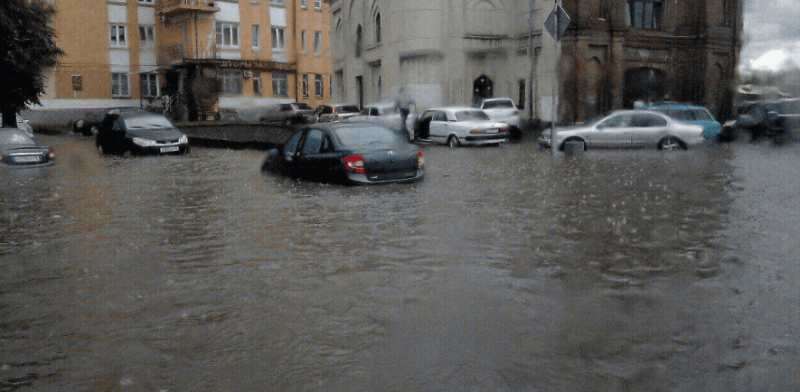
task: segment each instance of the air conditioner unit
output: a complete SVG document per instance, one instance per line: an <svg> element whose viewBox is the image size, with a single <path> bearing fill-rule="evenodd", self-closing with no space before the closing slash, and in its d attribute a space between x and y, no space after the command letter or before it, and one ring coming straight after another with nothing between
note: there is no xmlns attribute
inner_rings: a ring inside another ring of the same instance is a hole
<svg viewBox="0 0 800 392"><path fill-rule="evenodd" d="M251 71L249 70L244 70L243 72L243 76L244 78L248 78L251 77Z"/></svg>

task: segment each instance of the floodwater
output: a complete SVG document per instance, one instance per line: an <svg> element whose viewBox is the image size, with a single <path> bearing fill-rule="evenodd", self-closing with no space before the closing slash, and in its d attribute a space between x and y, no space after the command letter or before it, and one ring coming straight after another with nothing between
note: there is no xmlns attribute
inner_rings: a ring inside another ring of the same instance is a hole
<svg viewBox="0 0 800 392"><path fill-rule="evenodd" d="M789 391L800 387L799 296L800 145L731 143L684 151L590 151L578 157L550 156L530 140L495 148L424 147L428 177L418 184L354 188L298 181L258 171L265 151L195 147L190 156L123 158L97 156L90 139L70 136L36 136L56 148L58 165L42 170L0 171L0 391Z"/></svg>

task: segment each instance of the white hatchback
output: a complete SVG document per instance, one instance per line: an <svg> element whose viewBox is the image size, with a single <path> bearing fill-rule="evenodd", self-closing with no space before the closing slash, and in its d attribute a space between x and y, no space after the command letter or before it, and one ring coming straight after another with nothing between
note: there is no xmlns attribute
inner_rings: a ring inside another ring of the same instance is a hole
<svg viewBox="0 0 800 392"><path fill-rule="evenodd" d="M491 120L485 112L479 109L464 107L446 107L442 108L432 108L425 111L420 118L415 129L415 135L417 139L448 145L454 147L461 145L481 145L492 144L497 145L508 140L510 134L507 124Z"/></svg>

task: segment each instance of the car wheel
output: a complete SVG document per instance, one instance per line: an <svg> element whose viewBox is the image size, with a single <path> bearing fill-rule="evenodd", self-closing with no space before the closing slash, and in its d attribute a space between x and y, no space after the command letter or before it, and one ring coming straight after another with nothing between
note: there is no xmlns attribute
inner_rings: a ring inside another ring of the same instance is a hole
<svg viewBox="0 0 800 392"><path fill-rule="evenodd" d="M685 149L685 147L680 140L675 137L670 136L663 139L658 143L658 148L662 150L670 150Z"/></svg>
<svg viewBox="0 0 800 392"><path fill-rule="evenodd" d="M585 141L582 139L573 137L573 138L566 139L559 147L559 151L565 151L566 144L570 142L578 142L583 143L583 151L587 151L587 146Z"/></svg>
<svg viewBox="0 0 800 392"><path fill-rule="evenodd" d="M454 136L450 136L448 139L448 146L451 148L458 147L460 144L458 137Z"/></svg>
<svg viewBox="0 0 800 392"><path fill-rule="evenodd" d="M92 125L90 129L91 136L92 135L97 135L99 132L99 130L97 126L96 125Z"/></svg>

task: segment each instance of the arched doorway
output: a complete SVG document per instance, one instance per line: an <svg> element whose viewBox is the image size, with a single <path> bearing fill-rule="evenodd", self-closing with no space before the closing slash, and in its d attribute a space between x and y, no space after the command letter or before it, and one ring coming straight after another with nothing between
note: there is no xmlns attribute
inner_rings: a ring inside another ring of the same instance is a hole
<svg viewBox="0 0 800 392"><path fill-rule="evenodd" d="M484 99L493 97L493 81L485 75L481 75L474 81L473 86L473 98L472 100L473 104L480 102Z"/></svg>
<svg viewBox="0 0 800 392"><path fill-rule="evenodd" d="M662 101L665 94L665 73L659 69L643 67L628 70L624 75L623 100L623 105L628 108L633 107L635 101L650 102L657 102Z"/></svg>

